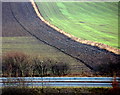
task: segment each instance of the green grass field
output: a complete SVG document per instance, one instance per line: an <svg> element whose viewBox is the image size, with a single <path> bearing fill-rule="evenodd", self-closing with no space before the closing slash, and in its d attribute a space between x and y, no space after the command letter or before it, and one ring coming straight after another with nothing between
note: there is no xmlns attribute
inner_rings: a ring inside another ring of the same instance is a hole
<svg viewBox="0 0 120 95"><path fill-rule="evenodd" d="M116 2L96 2L98 3L92 2L38 2L36 3L43 17L52 24L65 31L77 37L82 39L89 40L96 42L99 42L117 48L119 48L118 43L118 3Z"/></svg>

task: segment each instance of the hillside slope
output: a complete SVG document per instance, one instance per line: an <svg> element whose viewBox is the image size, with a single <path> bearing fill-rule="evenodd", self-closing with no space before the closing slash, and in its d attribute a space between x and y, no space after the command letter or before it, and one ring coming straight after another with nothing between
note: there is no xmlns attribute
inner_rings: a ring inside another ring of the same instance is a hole
<svg viewBox="0 0 120 95"><path fill-rule="evenodd" d="M30 55L31 57L38 56L43 60L48 60L48 59L52 60L56 62L62 62L67 63L70 67L70 74L77 74L82 75L80 74L88 75L86 74L92 75L92 73L90 69L81 62L80 62L73 58L67 55L53 47L52 47L37 39L29 33L27 31L17 20L14 15L11 9L11 3L3 3L2 6L2 23L3 21L2 28L2 55L6 54L7 53L11 53L20 52L20 53L22 52ZM23 15L22 12L21 12L22 16ZM13 3L16 4L18 3Z"/></svg>
<svg viewBox="0 0 120 95"><path fill-rule="evenodd" d="M36 6L37 5L40 12L44 19L62 30L82 40L87 40L98 43L104 44L111 46L114 48L119 48L118 41L118 3L116 2L36 2ZM106 49L109 50L111 49Z"/></svg>
<svg viewBox="0 0 120 95"><path fill-rule="evenodd" d="M30 2L29 3L25 2L27 3L9 3L9 5L8 5L11 11L12 15L19 24L20 25L24 28L25 32L29 33L31 35L40 41L41 41L48 45L53 47L62 52L81 62L89 68L95 71L97 68L95 67L99 64L101 64L105 63L105 64L110 62L114 62L118 61L118 58L119 56L115 54L105 50L101 49L97 47L89 46L91 45L82 44L73 40L70 38L60 33L43 22L38 18Z"/></svg>

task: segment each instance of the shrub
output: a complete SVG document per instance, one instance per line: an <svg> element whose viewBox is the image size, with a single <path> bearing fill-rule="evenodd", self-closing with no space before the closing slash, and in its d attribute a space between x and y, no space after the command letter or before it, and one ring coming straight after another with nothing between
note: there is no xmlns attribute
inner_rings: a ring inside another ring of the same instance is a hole
<svg viewBox="0 0 120 95"><path fill-rule="evenodd" d="M69 68L68 64L61 62L57 62L59 63L53 64L51 68L52 68L52 73L55 75L62 76L60 75L65 75L69 73Z"/></svg>

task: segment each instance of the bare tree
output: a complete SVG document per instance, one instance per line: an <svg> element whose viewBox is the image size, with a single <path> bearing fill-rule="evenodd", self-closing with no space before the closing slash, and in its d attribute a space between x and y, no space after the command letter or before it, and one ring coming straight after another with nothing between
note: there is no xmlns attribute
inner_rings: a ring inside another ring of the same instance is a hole
<svg viewBox="0 0 120 95"><path fill-rule="evenodd" d="M34 73L38 73L40 75L38 76L43 76L47 75L48 70L49 68L49 64L48 63L41 60L37 57L36 56L33 60L34 67L33 71Z"/></svg>
<svg viewBox="0 0 120 95"><path fill-rule="evenodd" d="M41 77L50 75L50 74L59 75L57 76L65 75L69 73L69 68L68 64L61 62L56 62L56 63L53 61L49 59L45 59L44 61L39 58L40 57L35 57L31 58L31 57L23 53L17 52L13 53L10 53L6 54L3 58L3 63L2 68L3 72L3 76L10 76L8 77L14 76L19 77L17 76L21 77L32 76L30 77L35 76L41 76Z"/></svg>
<svg viewBox="0 0 120 95"><path fill-rule="evenodd" d="M14 74L12 73L16 73L13 71L16 71L17 64L15 63L14 56L15 55L9 53L7 54L4 56L3 55L2 64L3 62L2 66L3 74L8 76L10 77Z"/></svg>
<svg viewBox="0 0 120 95"><path fill-rule="evenodd" d="M52 73L55 75L61 76L62 75L67 75L69 72L69 65L65 63L61 62L57 62L59 63L53 64L52 69Z"/></svg>
<svg viewBox="0 0 120 95"><path fill-rule="evenodd" d="M16 53L10 53L6 54L3 58L3 73L7 73L8 76L25 76L26 72L28 71L29 65L28 56L26 54L18 52L14 52Z"/></svg>

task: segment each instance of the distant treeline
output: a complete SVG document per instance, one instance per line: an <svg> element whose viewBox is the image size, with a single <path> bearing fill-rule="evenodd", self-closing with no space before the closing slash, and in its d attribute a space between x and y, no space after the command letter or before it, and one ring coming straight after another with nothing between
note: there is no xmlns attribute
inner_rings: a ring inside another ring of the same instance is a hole
<svg viewBox="0 0 120 95"><path fill-rule="evenodd" d="M8 53L7 52L4 56L3 54L2 63L2 76L7 77L34 77L51 76L59 76L70 75L71 73L69 64L64 62L57 62L53 60L49 59L42 60L40 57L31 55L28 55L21 52L12 52ZM103 76L113 76L115 73L117 76L120 75L120 63L118 59L118 62L110 63L112 62L106 62L106 64L99 64L96 66L97 70L96 69L95 74L94 76L100 75Z"/></svg>
<svg viewBox="0 0 120 95"><path fill-rule="evenodd" d="M38 57L37 56L33 57L29 55L19 52L14 52L16 53L8 53L3 56L2 61L2 71L3 75L1 76L10 77L30 77L39 76L37 77L46 76L60 76L69 74L70 68L69 70L69 65L67 63L61 62L56 62L49 59L44 60L44 61L42 60Z"/></svg>

